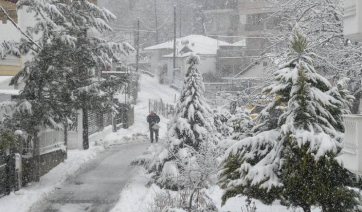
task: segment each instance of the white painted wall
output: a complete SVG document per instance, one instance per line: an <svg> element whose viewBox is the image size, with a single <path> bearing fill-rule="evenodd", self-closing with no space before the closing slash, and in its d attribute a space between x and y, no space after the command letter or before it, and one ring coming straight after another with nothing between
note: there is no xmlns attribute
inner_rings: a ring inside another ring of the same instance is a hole
<svg viewBox="0 0 362 212"><path fill-rule="evenodd" d="M14 25L9 21L8 20L5 24L1 22L0 23L0 42L7 41L14 41L18 42L23 37L18 29L16 29ZM17 25L24 31L26 31L27 27L36 25L36 21L33 13L29 13L26 11L26 7L21 8L23 9L18 10L18 21ZM22 65L27 61L29 61L32 57L30 54L28 55L23 55L22 58ZM40 34L39 36L34 36L34 40L40 37Z"/></svg>
<svg viewBox="0 0 362 212"><path fill-rule="evenodd" d="M240 76L241 77L246 77L244 78L251 77L264 77L267 72L268 71L272 68L270 66L271 61L267 59L264 59L257 64L252 67ZM268 63L267 64L267 66L264 66L264 62Z"/></svg>
<svg viewBox="0 0 362 212"><path fill-rule="evenodd" d="M345 128L344 141L344 146L342 152L341 159L345 168L356 174L362 174L362 130L358 130L362 128L362 115L344 115L344 124Z"/></svg>
<svg viewBox="0 0 362 212"><path fill-rule="evenodd" d="M34 17L34 13L29 13L26 11L26 7L24 7L18 11L18 21L20 28L24 31L29 27L34 26L36 23L36 21ZM26 62L31 60L32 58L33 57L29 54L22 56L22 64L23 66ZM34 35L34 38L35 40L40 38L40 35Z"/></svg>
<svg viewBox="0 0 362 212"><path fill-rule="evenodd" d="M4 24L1 20L0 23L0 43L4 42L5 41L16 41L16 42L20 41L21 36L17 29L14 26L10 21L8 21L5 23ZM19 66L20 62L20 59L14 56L7 55L5 59L1 60L0 61L0 65L9 66Z"/></svg>
<svg viewBox="0 0 362 212"><path fill-rule="evenodd" d="M201 56L200 59L200 63L201 64L197 65L198 70L201 74L208 73L215 73L216 71L216 56L212 55L210 56ZM182 58L176 58L176 67L180 67L181 69L181 73L182 79L186 72L189 66L187 63L187 61L188 57L184 57ZM168 77L171 78L173 77L173 59L172 57L168 57L167 59L168 71Z"/></svg>
<svg viewBox="0 0 362 212"><path fill-rule="evenodd" d="M212 55L208 56L209 55L205 56L201 56L200 59L200 64L197 66L199 71L201 74L210 73L216 73L216 55Z"/></svg>
<svg viewBox="0 0 362 212"><path fill-rule="evenodd" d="M352 40L358 42L362 41L362 1L360 0L345 0L344 5L344 34L347 38Z"/></svg>
<svg viewBox="0 0 362 212"><path fill-rule="evenodd" d="M18 33L18 30L12 25L10 21L8 21L5 23L4 23L0 21L0 42L5 41L13 41L11 40L19 41L21 37L20 33Z"/></svg>

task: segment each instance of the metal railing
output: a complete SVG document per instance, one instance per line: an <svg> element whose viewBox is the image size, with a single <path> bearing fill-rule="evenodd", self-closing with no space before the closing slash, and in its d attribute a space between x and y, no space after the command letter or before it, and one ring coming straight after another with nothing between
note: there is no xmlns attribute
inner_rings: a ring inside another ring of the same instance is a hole
<svg viewBox="0 0 362 212"><path fill-rule="evenodd" d="M65 143L64 138L64 131L62 130L52 130L48 129L39 133L38 138L39 140L40 154L45 154L54 150L58 150L60 148L64 147Z"/></svg>

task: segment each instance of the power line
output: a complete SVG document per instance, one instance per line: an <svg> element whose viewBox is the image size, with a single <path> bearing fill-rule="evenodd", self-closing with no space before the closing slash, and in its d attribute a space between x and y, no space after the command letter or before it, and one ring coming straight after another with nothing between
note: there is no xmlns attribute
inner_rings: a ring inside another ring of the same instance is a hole
<svg viewBox="0 0 362 212"><path fill-rule="evenodd" d="M158 28L154 29L152 29L146 26L147 25L144 21L140 20L144 25L145 28L149 30L155 31L163 27L167 22L171 15L173 11L171 11L168 15L166 19L163 24L161 24Z"/></svg>
<svg viewBox="0 0 362 212"><path fill-rule="evenodd" d="M157 31L153 30L143 30L139 29L141 30L135 29L125 28L113 27L112 29L124 31L134 31L139 32L137 31L142 32L151 32L155 33Z"/></svg>

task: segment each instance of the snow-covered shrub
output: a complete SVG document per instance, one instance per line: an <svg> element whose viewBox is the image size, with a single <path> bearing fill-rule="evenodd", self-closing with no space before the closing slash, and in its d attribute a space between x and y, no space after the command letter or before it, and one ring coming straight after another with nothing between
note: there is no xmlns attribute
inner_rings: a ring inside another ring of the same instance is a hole
<svg viewBox="0 0 362 212"><path fill-rule="evenodd" d="M257 212L257 208L254 200L253 202L252 199L249 197L247 197L245 201L245 206L242 207L242 212Z"/></svg>
<svg viewBox="0 0 362 212"><path fill-rule="evenodd" d="M165 84L169 83L169 81L167 77L167 63L163 61L161 61L158 65L158 70L156 71L158 71L157 75L158 73L159 83L161 84Z"/></svg>
<svg viewBox="0 0 362 212"><path fill-rule="evenodd" d="M252 130L254 126L254 121L252 118L249 110L243 107L237 107L236 112L234 115L230 115L229 118L225 124L227 126L231 128L231 132L232 132L230 135L219 142L218 147L219 148L224 151L235 143L242 139L253 136L253 132Z"/></svg>
<svg viewBox="0 0 362 212"><path fill-rule="evenodd" d="M231 136L234 131L233 127L229 125L228 121L232 116L228 111L221 108L222 109L214 110L213 116L214 118L214 124L218 133L218 137L222 139Z"/></svg>
<svg viewBox="0 0 362 212"><path fill-rule="evenodd" d="M18 149L19 148L21 144L19 143L13 130L9 129L10 128L1 127L0 130L0 150L7 150L11 147L12 148Z"/></svg>
<svg viewBox="0 0 362 212"><path fill-rule="evenodd" d="M161 190L159 193L158 191L152 201L148 203L146 211L149 212L172 211L181 211L204 212L209 212L218 211L212 200L208 196L204 190L199 191L195 198L198 202L194 201L195 205L194 204L190 210L189 203L189 199L193 191L189 190L172 191L168 190Z"/></svg>
<svg viewBox="0 0 362 212"><path fill-rule="evenodd" d="M274 83L263 90L268 94L277 97L261 112L260 123L256 128L257 132L255 136L243 139L232 146L226 152L219 175L220 184L226 191L223 197L223 203L230 197L242 194L258 199L265 203L271 203L278 198L282 204L294 207L301 207L305 212L309 212L312 205L320 206L325 211L355 211L360 197L359 193L347 187L353 184L348 172L339 162L336 158L341 152L343 145L343 134L344 130L342 122L343 107L344 103L334 96L342 96L335 88L331 94L333 88L329 82L315 71L313 59L316 55L307 51L308 42L305 37L295 30L291 43L291 49L289 55L289 62L280 67L275 73ZM277 117L273 115L281 111L281 115Z"/></svg>
<svg viewBox="0 0 362 212"><path fill-rule="evenodd" d="M176 191L164 190L164 189L159 192L158 191L152 201L147 204L147 212L173 211L174 210L186 211L199 212L210 212L217 211L217 209L211 198L206 194L205 190L201 190L196 194L194 194L194 202L193 200L194 205L192 205L190 209L190 204L189 199L193 192L192 190L183 189L183 190Z"/></svg>

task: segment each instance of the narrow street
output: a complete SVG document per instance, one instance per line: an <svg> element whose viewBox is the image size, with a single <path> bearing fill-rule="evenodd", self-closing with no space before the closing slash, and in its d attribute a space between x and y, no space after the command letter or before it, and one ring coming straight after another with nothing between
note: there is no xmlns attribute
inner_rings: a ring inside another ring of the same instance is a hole
<svg viewBox="0 0 362 212"><path fill-rule="evenodd" d="M94 159L87 162L75 176L71 178L60 188L52 194L44 201L29 211L32 212L84 212L105 212L110 210L116 204L119 199L119 195L126 184L133 176L138 167L134 167L130 166L130 162L137 156L143 153L149 145L146 141L142 143L118 145L111 146L104 152Z"/></svg>

